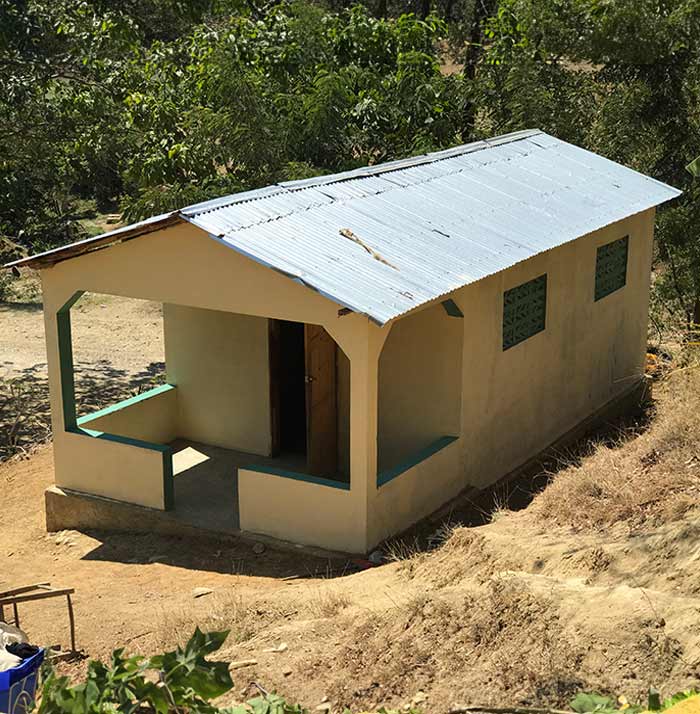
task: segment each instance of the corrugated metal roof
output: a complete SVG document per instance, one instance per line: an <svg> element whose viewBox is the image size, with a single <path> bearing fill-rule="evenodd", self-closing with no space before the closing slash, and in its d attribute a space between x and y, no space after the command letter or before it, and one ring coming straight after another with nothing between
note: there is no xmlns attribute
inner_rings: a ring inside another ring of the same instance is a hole
<svg viewBox="0 0 700 714"><path fill-rule="evenodd" d="M365 314L381 325L418 306L552 248L680 195L678 190L539 131L527 131L427 155L330 176L281 184L192 206L177 214L229 247L312 288L341 305ZM172 213L162 219L172 222ZM133 228L142 232L144 223Z"/></svg>

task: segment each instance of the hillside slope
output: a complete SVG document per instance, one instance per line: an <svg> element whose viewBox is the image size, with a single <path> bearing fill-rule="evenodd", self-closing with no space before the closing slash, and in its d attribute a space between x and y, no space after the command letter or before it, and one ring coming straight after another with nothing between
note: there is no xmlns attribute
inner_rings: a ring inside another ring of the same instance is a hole
<svg viewBox="0 0 700 714"><path fill-rule="evenodd" d="M282 620L229 652L233 658L253 658L282 640L290 644L288 655L267 655L250 675L309 705L327 696L335 706L368 707L384 704L398 706L420 701L426 711L444 711L457 704L518 704L564 706L578 689L597 689L641 700L650 684L671 692L700 682L700 421L700 379L695 371L678 373L657 387L657 412L646 432L621 434L617 445L597 445L580 463L561 470L527 509L517 513L499 512L490 524L476 528L456 528L441 548L371 572L327 583L324 588L341 603L332 618L298 621L287 613L304 597L304 585L275 597L268 608L286 613ZM279 675L281 659L297 676ZM226 618L226 607L216 613Z"/></svg>
<svg viewBox="0 0 700 714"><path fill-rule="evenodd" d="M0 584L46 580L75 587L79 642L91 656L105 657L114 646L148 653L187 638L195 626L233 630L223 654L234 663L235 698L246 698L253 680L309 707L368 709L380 705L403 707L414 703L427 712L444 712L455 704L564 705L578 689L598 689L639 699L651 683L669 693L700 681L700 508L700 396L698 372L689 370L673 375L656 387L657 413L644 430L620 435L619 443L595 446L589 455L552 475L551 484L522 512L497 511L488 525L472 528L457 527L438 549L351 576L305 577L337 564L271 550L253 555L250 546L149 536L66 533L48 536L42 533L41 492L51 482L50 449L0 466L0 486L5 494L0 515ZM65 621L60 606L28 608L23 623L40 642L64 639ZM194 599L193 587L209 587L213 593ZM78 675L85 663L66 664L68 671Z"/></svg>

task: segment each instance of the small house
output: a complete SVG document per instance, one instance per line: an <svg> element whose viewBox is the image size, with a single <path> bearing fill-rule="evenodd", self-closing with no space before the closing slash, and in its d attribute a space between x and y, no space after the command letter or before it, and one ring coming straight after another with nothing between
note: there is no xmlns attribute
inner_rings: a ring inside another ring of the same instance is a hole
<svg viewBox="0 0 700 714"><path fill-rule="evenodd" d="M46 494L50 529L106 524L118 508L123 526L180 523L221 532L246 532L346 552L363 553L435 511L466 488L493 484L605 409L636 393L644 375L655 207L679 195L678 190L535 129L345 173L283 183L202 203L15 262L41 271L53 427L56 486ZM166 371L165 384L92 414L76 416L70 311L84 291L162 302Z"/></svg>

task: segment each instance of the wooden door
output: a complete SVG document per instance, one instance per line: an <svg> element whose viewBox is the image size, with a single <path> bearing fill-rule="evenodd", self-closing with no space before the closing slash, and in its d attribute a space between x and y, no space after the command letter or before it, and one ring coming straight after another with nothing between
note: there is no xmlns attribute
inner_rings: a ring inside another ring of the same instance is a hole
<svg viewBox="0 0 700 714"><path fill-rule="evenodd" d="M306 324L305 329L306 398L307 440L307 466L312 474L324 476L333 476L337 469L337 403L336 372L336 343L321 326Z"/></svg>

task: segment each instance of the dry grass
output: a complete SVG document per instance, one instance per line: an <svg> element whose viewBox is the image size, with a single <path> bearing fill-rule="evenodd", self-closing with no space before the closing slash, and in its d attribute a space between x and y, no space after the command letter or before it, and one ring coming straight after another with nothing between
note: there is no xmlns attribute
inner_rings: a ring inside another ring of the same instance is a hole
<svg viewBox="0 0 700 714"><path fill-rule="evenodd" d="M303 609L305 613L314 618L331 618L336 616L343 610L351 604L350 598L344 593L326 586L318 589L318 591L310 593L309 597L304 600Z"/></svg>
<svg viewBox="0 0 700 714"><path fill-rule="evenodd" d="M493 509L491 511L489 515L489 519L491 523L495 522L501 518L507 515L511 512L508 506L508 499L506 495L502 495L498 494L494 499Z"/></svg>
<svg viewBox="0 0 700 714"><path fill-rule="evenodd" d="M631 439L624 434L615 445L598 444L579 465L573 465L558 472L549 485L534 501L533 510L543 522L580 528L605 526L621 521L628 521L633 525L648 521L656 522L678 519L696 503L700 492L700 367L691 367L671 374L656 386L657 413L649 429Z"/></svg>
<svg viewBox="0 0 700 714"><path fill-rule="evenodd" d="M182 645L186 642L197 627L204 631L214 631L231 630L228 640L231 643L239 643L251 640L271 622L281 615L273 609L267 608L259 601L254 605L245 601L240 595L232 593L208 595L203 609L185 605L179 609L164 611L157 630L158 639L163 647Z"/></svg>
<svg viewBox="0 0 700 714"><path fill-rule="evenodd" d="M212 594L176 609L171 609L163 612L157 627L157 638L163 647L184 644L198 626L202 631L214 631L231 630L227 641L229 645L249 642L279 624L290 620L331 619L337 616L351 604L351 599L346 593L327 584L322 584L305 592L303 596L292 595L270 599L257 598L253 602L232 591Z"/></svg>
<svg viewBox="0 0 700 714"><path fill-rule="evenodd" d="M355 625L337 659L345 675L330 693L331 699L351 708L387 702L409 701L417 691L428 689L433 681L451 681L449 696L456 701L471 701L476 697L482 703L517 701L565 703L581 683L575 672L580 650L561 633L555 606L525 590L521 584L495 580L474 594L452 593L447 596L421 595L386 613L368 617ZM432 701L425 705L427 711L434 710Z"/></svg>

